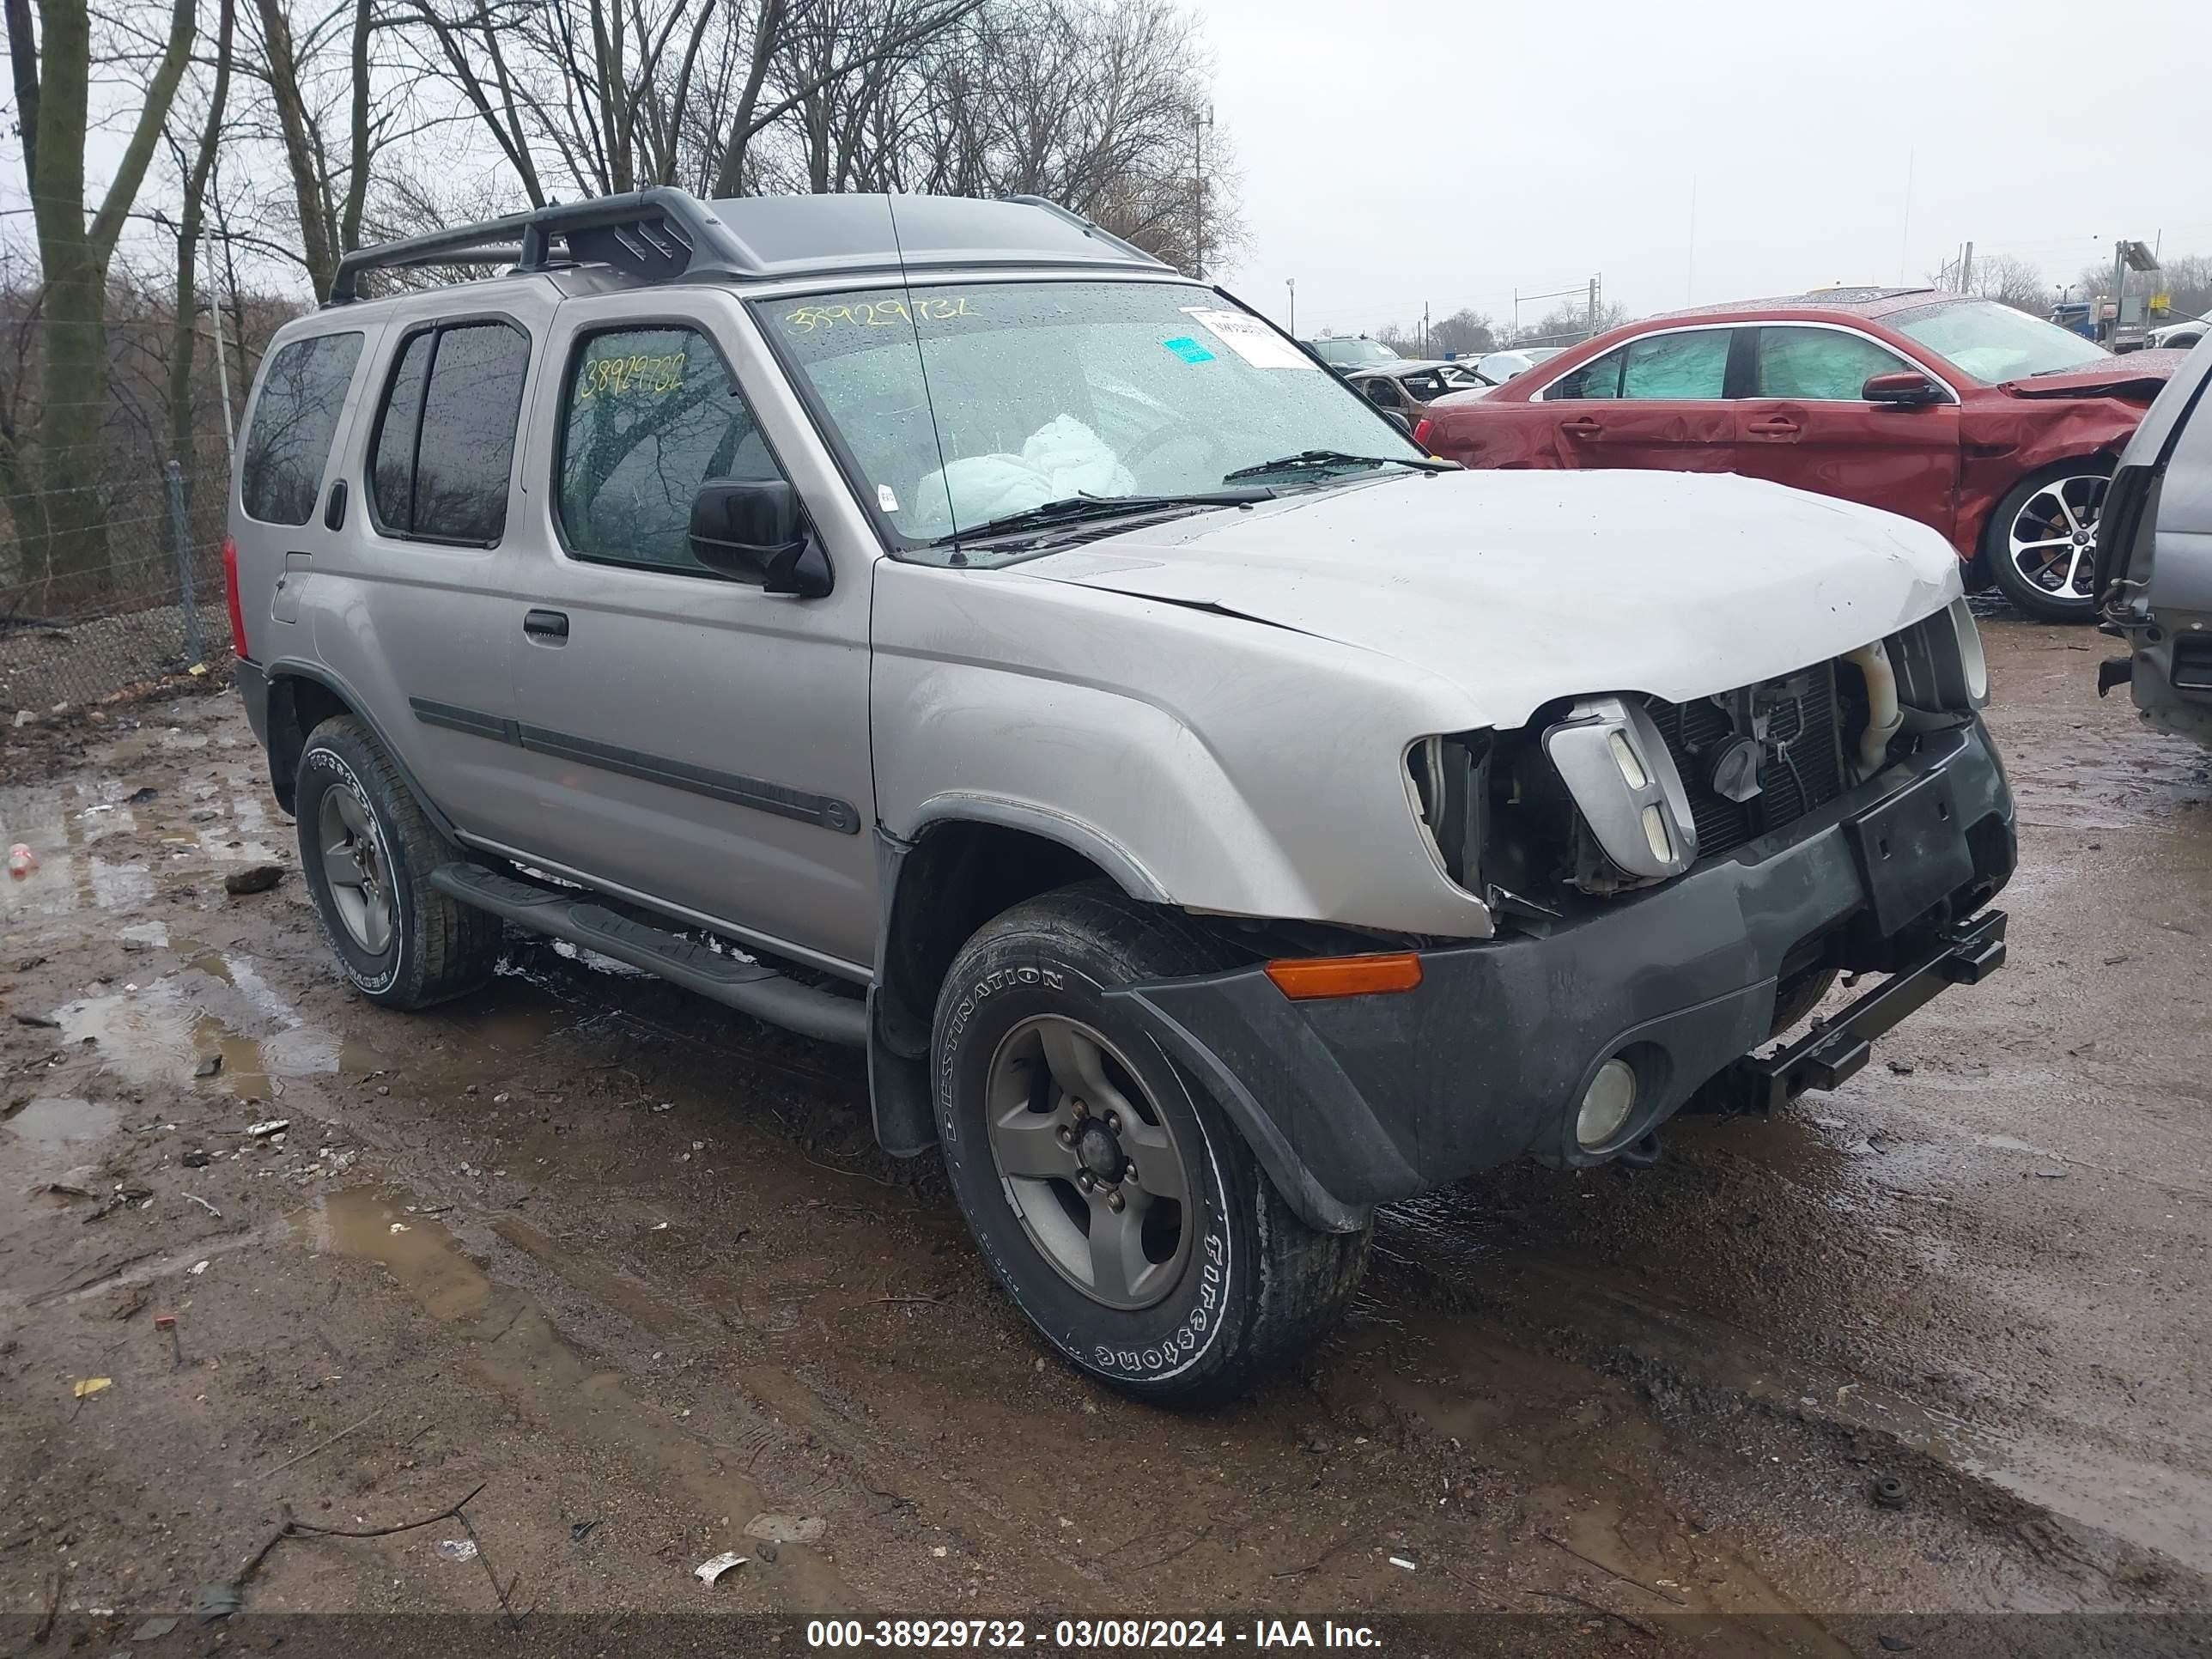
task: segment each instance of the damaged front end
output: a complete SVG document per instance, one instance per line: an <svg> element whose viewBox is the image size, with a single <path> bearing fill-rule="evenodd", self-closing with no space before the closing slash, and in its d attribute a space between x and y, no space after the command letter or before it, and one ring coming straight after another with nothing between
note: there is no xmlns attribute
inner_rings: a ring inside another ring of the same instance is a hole
<svg viewBox="0 0 2212 1659"><path fill-rule="evenodd" d="M1681 875L1698 864L1759 847L1883 769L1903 738L1970 719L1986 699L1986 673L1976 628L1962 599L1895 635L1787 675L1679 702L1649 695L1606 694L1557 702L1519 731L1432 736L1410 746L1406 759L1408 789L1437 863L1457 886L1484 899L1495 914L1537 928Z"/></svg>
<svg viewBox="0 0 2212 1659"><path fill-rule="evenodd" d="M1489 938L1399 941L1402 979L1373 994L1291 999L1260 964L1108 992L1222 1100L1284 1192L1313 1224L1337 1231L1362 1224L1373 1206L1520 1157L1588 1165L1629 1154L1679 1111L1769 1108L1808 1088L1832 1087L1865 1062L1872 1040L1948 985L1974 983L2002 963L2004 916L1984 908L2014 867L2014 816L2002 770L1977 713L1987 693L1973 623L1960 603L1836 659L1686 702L1618 692L1564 699L1519 729L1443 734L1412 744L1405 756L1407 793L1437 866L1463 892L1483 898L1496 922ZM1845 970L1888 976L1835 1019L1762 1058L1790 991Z"/></svg>

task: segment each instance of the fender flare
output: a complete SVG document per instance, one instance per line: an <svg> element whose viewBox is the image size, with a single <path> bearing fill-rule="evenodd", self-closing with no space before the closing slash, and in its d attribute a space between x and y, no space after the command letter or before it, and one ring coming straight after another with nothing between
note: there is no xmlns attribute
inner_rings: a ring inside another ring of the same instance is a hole
<svg viewBox="0 0 2212 1659"><path fill-rule="evenodd" d="M1086 860L1133 896L1153 903L1172 903L1158 881L1133 854L1089 824L1053 809L999 796L955 791L931 797L914 815L903 835L878 823L879 914L875 952L876 975L870 986L867 1050L872 1115L878 1144L894 1157L915 1157L937 1144L936 1113L928 1079L928 1011L908 1008L885 984L886 965L893 962L892 938L908 859L932 827L953 823L981 823L1021 832L1056 844Z"/></svg>
<svg viewBox="0 0 2212 1659"><path fill-rule="evenodd" d="M276 775L276 748L273 708L283 678L300 678L313 682L337 697L350 714L366 726L422 812L440 834L458 845L460 839L457 827L419 783L397 746L367 704L342 678L319 664L295 657L276 658L264 665L272 709L271 736L269 746L272 787L279 793L280 801L289 796L289 788ZM303 742L308 733L303 731L299 735Z"/></svg>
<svg viewBox="0 0 2212 1659"><path fill-rule="evenodd" d="M1133 897L1146 902L1169 904L1176 902L1134 854L1084 821L1038 804L987 794L953 791L933 797L918 810L905 840L910 846L932 824L950 820L976 822L1029 833L1065 847L1089 860ZM887 914L890 897L885 894Z"/></svg>

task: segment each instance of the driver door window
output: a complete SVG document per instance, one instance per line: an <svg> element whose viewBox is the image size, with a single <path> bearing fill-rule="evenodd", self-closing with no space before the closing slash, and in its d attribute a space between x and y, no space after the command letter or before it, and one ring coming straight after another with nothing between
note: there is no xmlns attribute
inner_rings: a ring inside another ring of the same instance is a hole
<svg viewBox="0 0 2212 1659"><path fill-rule="evenodd" d="M1765 398L1863 402L1863 386L1871 376L1914 368L1889 349L1861 335L1828 328L1766 326L1759 331L1755 396Z"/></svg>
<svg viewBox="0 0 2212 1659"><path fill-rule="evenodd" d="M557 515L572 557L700 575L711 575L692 556L689 543L690 505L700 484L708 478L773 481L783 477L748 407L708 338L687 326L608 330L585 337L574 354L567 383L558 476Z"/></svg>

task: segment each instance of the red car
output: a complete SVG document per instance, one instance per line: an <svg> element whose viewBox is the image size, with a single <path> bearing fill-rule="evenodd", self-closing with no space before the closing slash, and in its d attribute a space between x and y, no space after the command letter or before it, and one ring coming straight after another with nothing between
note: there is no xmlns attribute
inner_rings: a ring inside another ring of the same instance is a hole
<svg viewBox="0 0 2212 1659"><path fill-rule="evenodd" d="M1929 524L1949 538L1978 586L1984 574L2024 611L2053 621L2089 620L2094 533L2104 489L2119 451L2184 354L2154 350L2121 356L2019 310L1928 289L1856 288L1673 313L1613 329L1480 396L1451 396L1435 404L1415 434L1435 454L1476 467L1624 467L1741 473L1882 507Z"/></svg>

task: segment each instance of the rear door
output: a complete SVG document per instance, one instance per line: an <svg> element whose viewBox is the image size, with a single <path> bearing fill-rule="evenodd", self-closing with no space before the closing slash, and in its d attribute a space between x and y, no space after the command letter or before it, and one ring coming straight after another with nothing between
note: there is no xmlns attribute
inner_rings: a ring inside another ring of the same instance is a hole
<svg viewBox="0 0 2212 1659"><path fill-rule="evenodd" d="M532 824L536 808L507 734L512 693L501 625L512 609L501 592L502 553L510 529L519 423L537 361L532 332L551 320L550 294L516 285L494 307L447 317L419 306L386 327L369 372L375 398L349 436L343 478L342 529L317 556L302 622L312 620L315 659L337 676L435 802L465 834L503 842Z"/></svg>
<svg viewBox="0 0 2212 1659"><path fill-rule="evenodd" d="M1717 472L1732 471L1736 447L1734 415L1725 393L1733 330L1723 326L1668 330L1638 337L1565 375L1539 394L1547 415L1557 465L1632 468Z"/></svg>
<svg viewBox="0 0 2212 1659"><path fill-rule="evenodd" d="M521 848L559 868L828 967L866 965L874 953L876 854L867 717L870 553L849 531L861 521L738 301L709 289L628 294L571 301L562 308L549 343L550 383L530 437L528 522L511 539L512 599L497 624L503 659L512 664L520 752L532 780L537 811ZM773 595L702 567L690 552L692 498L706 478L792 482L833 564L833 591L817 599Z"/></svg>
<svg viewBox="0 0 2212 1659"><path fill-rule="evenodd" d="M1960 408L1954 394L1941 404L1914 406L1876 405L1860 396L1865 381L1875 374L1926 371L1869 336L1837 325L1790 324L1762 326L1750 332L1748 394L1735 405L1737 469L1746 474L1897 512L1950 534L1955 510L1960 462Z"/></svg>

